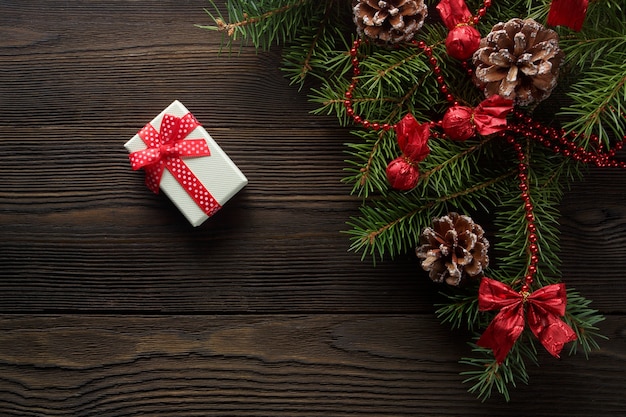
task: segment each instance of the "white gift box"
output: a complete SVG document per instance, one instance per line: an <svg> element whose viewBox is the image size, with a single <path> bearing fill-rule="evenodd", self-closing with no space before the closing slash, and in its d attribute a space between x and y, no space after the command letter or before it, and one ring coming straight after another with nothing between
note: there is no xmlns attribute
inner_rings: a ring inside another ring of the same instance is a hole
<svg viewBox="0 0 626 417"><path fill-rule="evenodd" d="M181 157L182 160L210 193L213 198L222 206L247 184L248 180L238 168L202 126L198 126L187 135L184 139L204 139L210 151L210 156L190 157ZM209 217L196 203L184 188L166 168L162 175L159 187L179 209L193 226L199 226ZM176 100L149 123L158 131L164 115L168 114L178 117L183 117L189 112L185 106ZM123 146L131 153L147 149L147 145L137 133Z"/></svg>

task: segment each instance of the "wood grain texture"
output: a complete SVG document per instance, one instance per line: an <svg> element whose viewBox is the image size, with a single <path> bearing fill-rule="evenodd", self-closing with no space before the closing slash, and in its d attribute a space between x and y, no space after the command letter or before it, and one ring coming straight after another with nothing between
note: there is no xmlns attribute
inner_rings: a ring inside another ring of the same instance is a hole
<svg viewBox="0 0 626 417"><path fill-rule="evenodd" d="M588 361L581 356L546 362L542 367L530 369L532 386L517 389L510 404L494 401L480 404L466 391L458 372L465 369L455 361L466 352L464 345L453 342L448 331L433 318L410 315L318 315L181 316L156 317L98 316L13 316L0 319L0 393L0 408L5 416L43 415L118 416L143 415L192 416L234 415L241 416L419 416L453 415L500 416L555 416L594 415L599 408L603 415L618 415L623 409L623 389L626 378L614 364L625 365L626 321L623 317L609 319L604 330L613 338L601 352L594 353Z"/></svg>
<svg viewBox="0 0 626 417"><path fill-rule="evenodd" d="M280 50L264 53L245 46L238 55L220 54L221 36L193 26L210 23L202 8L210 6L205 0L174 1L124 0L89 1L3 0L0 4L0 417L9 416L427 416L486 415L606 416L623 414L626 361L626 256L626 176L620 171L594 169L568 192L562 204L563 278L608 316L601 329L610 339L588 361L580 355L557 361L542 354L540 367L531 369L531 386L515 389L510 405L497 398L482 404L465 391L457 359L467 352L467 335L448 331L431 314L439 296L411 254L373 264L348 251L347 220L358 213L359 199L349 196L350 186L341 183L350 133L332 118L310 115L313 106L280 74ZM130 170L123 143L174 99L183 101L250 180L249 185L203 226L193 229L165 196L154 196L144 187L142 174Z"/></svg>

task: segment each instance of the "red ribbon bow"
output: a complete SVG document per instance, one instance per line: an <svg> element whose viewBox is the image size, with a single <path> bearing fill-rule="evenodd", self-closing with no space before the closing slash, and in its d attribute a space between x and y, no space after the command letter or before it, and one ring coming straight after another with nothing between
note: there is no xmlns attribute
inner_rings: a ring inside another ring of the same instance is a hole
<svg viewBox="0 0 626 417"><path fill-rule="evenodd" d="M566 302L566 292L564 283L548 285L537 290L531 294L516 292L504 283L488 278L483 278L480 285L478 298L480 311L500 310L478 341L479 346L492 349L497 362L502 363L525 327L525 316L531 330L549 353L558 358L564 344L577 339L575 332L564 322L560 318L565 314ZM526 314L523 310L526 304Z"/></svg>
<svg viewBox="0 0 626 417"><path fill-rule="evenodd" d="M552 26L564 25L576 31L581 31L586 14L588 5L588 0L553 0L550 7L547 23Z"/></svg>
<svg viewBox="0 0 626 417"><path fill-rule="evenodd" d="M403 154L389 163L386 169L387 179L392 187L399 190L409 190L416 186L419 178L419 172L416 164L426 158L429 154L430 150L427 144L430 134L430 123L425 123L421 124L409 113L395 126L395 130L398 144Z"/></svg>
<svg viewBox="0 0 626 417"><path fill-rule="evenodd" d="M513 101L502 97L498 95L494 95L482 101L475 109L464 106L453 106L448 109L442 120L442 126L446 134L453 140L465 140L475 135L476 131L483 136L503 131L507 126L506 116L513 110Z"/></svg>
<svg viewBox="0 0 626 417"><path fill-rule="evenodd" d="M149 123L137 133L148 148L130 154L129 158L133 170L144 169L146 173L146 186L155 193L159 194L159 187L164 170L167 169L202 210L206 214L210 216L221 207L206 188L181 158L188 157L210 156L210 151L205 139L184 139L187 135L200 125L190 112L181 118L165 113L158 131Z"/></svg>

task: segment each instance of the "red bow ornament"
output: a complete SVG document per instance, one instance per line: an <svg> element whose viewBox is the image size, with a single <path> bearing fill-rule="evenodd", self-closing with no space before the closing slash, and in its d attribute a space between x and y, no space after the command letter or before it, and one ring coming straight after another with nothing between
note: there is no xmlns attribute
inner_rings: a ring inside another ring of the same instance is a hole
<svg viewBox="0 0 626 417"><path fill-rule="evenodd" d="M492 349L497 362L502 363L512 347L521 334L527 320L529 328L550 354L558 358L564 344L577 339L575 332L560 318L565 314L566 302L566 292L564 283L547 285L531 293L514 291L511 287L501 282L488 278L483 278L480 285L478 299L480 311L500 310L478 341L479 346Z"/></svg>
<svg viewBox="0 0 626 417"><path fill-rule="evenodd" d="M553 0L550 7L547 21L548 25L556 26L561 25L566 26L576 31L581 31L586 14L588 5L588 0Z"/></svg>
<svg viewBox="0 0 626 417"><path fill-rule="evenodd" d="M419 179L419 172L416 164L426 158L430 152L430 150L427 144L430 134L430 123L425 123L421 124L409 113L395 126L395 130L398 144L402 153L402 155L390 162L386 169L387 178L391 186L395 189L403 191L409 190L415 187Z"/></svg>
<svg viewBox="0 0 626 417"><path fill-rule="evenodd" d="M436 7L439 11L443 21L449 31L445 44L448 55L456 59L463 60L469 59L478 48L481 40L481 36L476 27L469 25L473 17L470 12L464 0L442 0Z"/></svg>
<svg viewBox="0 0 626 417"><path fill-rule="evenodd" d="M186 139L188 135L200 125L192 114L188 113L181 117L165 113L158 130L149 123L139 131L138 135L148 148L130 153L129 158L133 170L144 169L146 174L145 180L148 188L158 195L163 172L167 169L203 212L210 216L222 207L221 206L186 164L182 158L208 156L212 155L205 139Z"/></svg>
<svg viewBox="0 0 626 417"><path fill-rule="evenodd" d="M505 130L507 126L506 116L513 110L513 101L504 98L498 95L494 95L482 101L476 108L457 105L449 108L444 115L442 122L442 127L447 135L454 140L464 141L478 133L484 136Z"/></svg>

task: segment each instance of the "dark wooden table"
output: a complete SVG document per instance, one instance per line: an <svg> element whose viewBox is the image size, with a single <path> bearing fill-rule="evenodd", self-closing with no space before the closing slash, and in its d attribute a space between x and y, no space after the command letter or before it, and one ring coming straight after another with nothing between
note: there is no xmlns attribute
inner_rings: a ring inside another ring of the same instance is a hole
<svg viewBox="0 0 626 417"><path fill-rule="evenodd" d="M540 367L530 367L531 384L514 390L509 404L497 396L483 404L467 393L457 359L468 353L467 334L451 332L432 315L438 294L411 255L373 264L348 251L345 220L357 213L358 201L340 181L344 174L344 143L352 138L331 118L313 116L306 95L289 86L279 69L279 52L257 53L247 46L237 56L218 55L220 36L193 26L210 23L203 11L209 1L153 0L60 1L0 0L0 416L500 416L605 416L626 414L626 173L612 170L594 170L568 193L562 206L562 255L564 280L590 298L607 317L600 330L609 337L588 360L582 355L555 360L542 352ZM193 229L165 196L155 196L143 186L143 174L131 171L123 143L174 99L183 101L248 177L250 184L202 227Z"/></svg>

